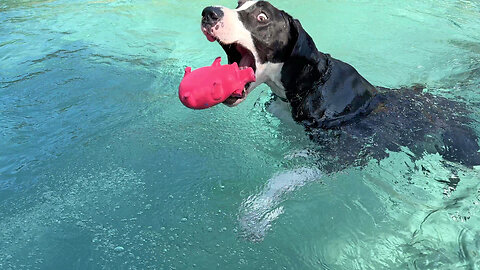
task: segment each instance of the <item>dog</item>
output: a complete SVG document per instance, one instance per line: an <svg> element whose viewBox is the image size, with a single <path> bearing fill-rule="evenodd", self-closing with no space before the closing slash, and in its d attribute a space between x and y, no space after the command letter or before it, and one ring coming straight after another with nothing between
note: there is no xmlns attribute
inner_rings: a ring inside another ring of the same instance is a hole
<svg viewBox="0 0 480 270"><path fill-rule="evenodd" d="M235 62L241 67L251 67L255 71L256 81L245 86L242 97L229 97L223 104L233 107L243 102L251 91L264 82L271 88L274 99L287 103L293 119L304 126L311 139L318 144L324 171L336 171L352 165L363 165L373 158L379 160L389 156L389 152L397 152L405 148L410 149L412 160L426 153L440 153L446 162L459 163L467 167L472 167L480 164L478 137L470 126L471 120L466 116L469 112L463 103L451 100L424 92L422 85L397 89L390 89L372 85L352 66L318 50L312 38L304 29L299 21L266 1L240 0L236 9L217 6L206 7L202 12L201 30L211 42L218 42L226 52L229 64Z"/></svg>

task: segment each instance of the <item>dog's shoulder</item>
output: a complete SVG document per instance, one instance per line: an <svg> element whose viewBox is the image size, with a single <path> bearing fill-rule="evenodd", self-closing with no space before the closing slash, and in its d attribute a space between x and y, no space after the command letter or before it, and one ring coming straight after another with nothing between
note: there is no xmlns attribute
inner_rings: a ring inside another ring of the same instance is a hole
<svg viewBox="0 0 480 270"><path fill-rule="evenodd" d="M328 128L332 128L340 125L358 116L367 114L374 108L376 103L374 98L377 92L376 88L371 84L352 66L342 61L336 59L327 54L322 54L324 57L324 61L319 62L313 67L309 61L297 61L291 69L296 70L295 78L296 86L289 89L295 89L295 91L287 91L287 96L289 96L292 104L292 111L295 119L309 126ZM302 67L301 63L305 63Z"/></svg>
<svg viewBox="0 0 480 270"><path fill-rule="evenodd" d="M361 114L368 113L372 99L377 92L374 86L367 81L354 67L319 51L310 35L304 29L298 20L292 20L292 35L295 42L291 54L283 66L281 76L287 98L292 106L292 114L295 120L310 126L320 126L324 128L329 128L337 126Z"/></svg>
<svg viewBox="0 0 480 270"><path fill-rule="evenodd" d="M306 101L313 108L320 105L321 111L323 111L321 118L323 127L330 127L339 125L357 116L364 114L369 113L372 107L372 102L377 92L376 88L371 84L352 66L344 62L327 55L327 68L325 73L315 91L321 93L321 99L319 100L312 97L307 97Z"/></svg>

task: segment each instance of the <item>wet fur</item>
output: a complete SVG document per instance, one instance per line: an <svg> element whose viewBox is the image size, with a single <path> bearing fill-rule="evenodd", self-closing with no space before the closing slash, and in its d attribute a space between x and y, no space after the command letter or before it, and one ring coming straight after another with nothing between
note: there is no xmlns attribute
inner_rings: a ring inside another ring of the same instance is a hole
<svg viewBox="0 0 480 270"><path fill-rule="evenodd" d="M291 105L293 118L304 125L312 140L318 143L322 153L329 153L323 156L323 162L328 171L341 169L351 165L363 165L372 158L379 160L387 157L389 152L397 152L406 147L415 154L412 159L419 158L425 153L439 153L448 161L456 162L469 167L480 165L480 156L477 135L469 125L472 121L466 116L470 113L463 103L425 93L422 86L397 89L389 89L381 87L374 87L369 83L350 65L318 51L313 41L297 20L290 19L293 35L298 37L291 55L287 60L282 71L282 80L285 86L287 98Z"/></svg>
<svg viewBox="0 0 480 270"><path fill-rule="evenodd" d="M312 140L318 143L323 169L328 172L342 169L352 165L363 165L373 158L379 160L388 156L388 152L399 152L404 146L414 153L412 159L420 157L425 153L439 153L448 161L456 162L469 167L480 164L478 138L473 129L469 127L471 121L467 116L469 112L463 103L425 93L422 87L391 89L373 86L350 65L318 51L314 41L304 29L299 21L265 1L258 1L236 11L244 29L251 33L251 40L255 48L258 65L277 64L281 66L280 74L269 78L280 78L279 82L264 82L269 85L276 84L275 93L290 104L293 119L304 126ZM269 16L269 23L256 22L255 18L262 11ZM239 2L239 8L248 1L243 0ZM230 62L236 54L229 54ZM277 93L283 91L283 97Z"/></svg>

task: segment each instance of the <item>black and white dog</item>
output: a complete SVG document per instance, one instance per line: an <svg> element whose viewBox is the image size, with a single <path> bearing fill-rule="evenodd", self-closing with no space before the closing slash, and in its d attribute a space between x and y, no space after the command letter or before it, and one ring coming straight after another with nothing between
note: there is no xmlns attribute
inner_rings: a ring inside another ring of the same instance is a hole
<svg viewBox="0 0 480 270"><path fill-rule="evenodd" d="M265 1L241 0L236 9L217 6L208 7L203 10L201 28L210 41L218 41L227 54L229 63L237 62L240 67L251 67L255 70L256 82L247 85L242 98L230 97L224 103L229 106L235 106L242 102L253 89L264 82L270 87L276 99L288 103L294 120L304 125L312 138L327 155L321 155L326 170L338 170L343 166L363 164L371 158L381 159L387 156L389 151L400 151L402 147L406 147L417 156L421 156L425 153L439 153L448 161L457 162L469 167L480 164L480 156L477 136L469 126L470 122L464 104L422 92L422 87L401 88L396 90L373 86L350 65L318 51L314 42L299 21ZM331 156L329 164L327 156Z"/></svg>

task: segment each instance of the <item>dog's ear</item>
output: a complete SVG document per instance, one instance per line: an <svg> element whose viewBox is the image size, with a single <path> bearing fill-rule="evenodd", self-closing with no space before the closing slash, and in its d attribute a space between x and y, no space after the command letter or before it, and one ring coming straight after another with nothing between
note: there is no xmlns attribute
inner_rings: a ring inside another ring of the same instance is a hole
<svg viewBox="0 0 480 270"><path fill-rule="evenodd" d="M320 81L321 76L326 67L326 56L318 51L313 40L303 27L299 21L286 14L285 17L288 21L291 38L290 43L290 52L282 68L282 82L285 88L285 92L292 108L292 115L296 121L304 121L307 114L304 114L306 109L303 106L303 98L307 96L311 91L315 84Z"/></svg>
<svg viewBox="0 0 480 270"><path fill-rule="evenodd" d="M294 43L292 51L290 56L297 57L301 57L312 61L318 63L318 61L321 61L319 52L313 40L309 34L305 31L302 25L299 20L295 19L287 14L287 18L289 21L290 27L292 34L292 38Z"/></svg>

